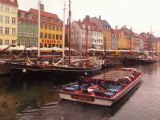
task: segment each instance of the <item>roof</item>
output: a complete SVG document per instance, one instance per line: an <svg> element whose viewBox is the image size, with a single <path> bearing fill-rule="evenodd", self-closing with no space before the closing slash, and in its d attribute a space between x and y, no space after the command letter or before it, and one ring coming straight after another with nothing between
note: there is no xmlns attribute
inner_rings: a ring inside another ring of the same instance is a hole
<svg viewBox="0 0 160 120"><path fill-rule="evenodd" d="M30 22L31 21L35 23L38 23L38 10L32 8L28 11L25 11L21 10L17 11L20 13L18 14L23 13L25 14L25 17L19 17L20 22L21 21ZM57 15L52 13L41 11L41 16L45 17L44 18L44 22L43 20L44 23L53 24L58 24L62 25L62 22L59 23L58 21L60 20ZM28 18L29 13L30 14L33 14L32 19L32 20ZM54 22L51 23L49 20L51 19L49 18L53 18Z"/></svg>
<svg viewBox="0 0 160 120"><path fill-rule="evenodd" d="M117 34L115 35L120 35L121 33L121 29L112 29L112 33Z"/></svg>
<svg viewBox="0 0 160 120"><path fill-rule="evenodd" d="M38 20L33 14L32 19L31 18L30 20L28 15L31 13L29 11L19 10L18 11L18 21L21 21L27 23L33 23L38 24ZM21 15L22 12L24 15L24 17L22 16Z"/></svg>
<svg viewBox="0 0 160 120"><path fill-rule="evenodd" d="M18 3L17 0L0 0L0 3L3 3L4 4L13 6L18 7Z"/></svg>
<svg viewBox="0 0 160 120"><path fill-rule="evenodd" d="M91 26L90 32L91 31L95 31L99 32L98 29L97 25L95 23L88 21L83 21L81 22L77 21L73 21L76 22L78 24L81 29L85 29L87 28L83 28L82 25L84 25Z"/></svg>
<svg viewBox="0 0 160 120"><path fill-rule="evenodd" d="M101 24L103 28L103 29L110 28L111 28L111 25L105 20L100 19L102 18L93 17L92 16L91 21L94 20L92 21L97 21L99 25L100 24Z"/></svg>
<svg viewBox="0 0 160 120"><path fill-rule="evenodd" d="M51 18L52 18L57 21L54 21L54 23L58 24L58 20L60 20L57 15L52 13L41 11L41 16L45 17L45 19L44 23L50 23L49 20ZM32 8L29 10L31 14L32 12L33 14L38 20L38 10ZM61 24L62 24L62 23L61 22Z"/></svg>

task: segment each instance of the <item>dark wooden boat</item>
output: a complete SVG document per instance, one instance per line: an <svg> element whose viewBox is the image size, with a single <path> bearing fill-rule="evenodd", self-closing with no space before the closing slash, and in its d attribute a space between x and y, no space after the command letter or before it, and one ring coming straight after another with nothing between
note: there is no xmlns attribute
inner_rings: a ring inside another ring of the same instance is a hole
<svg viewBox="0 0 160 120"><path fill-rule="evenodd" d="M92 104L107 106L111 106L111 105L119 100L126 94L135 86L141 81L142 73L142 72L135 70L137 69L131 68L124 68L121 70L117 70L104 73L101 74L90 78L90 79L73 83L71 84L65 85L59 93L60 94L60 98L63 99L67 100L76 101Z"/></svg>
<svg viewBox="0 0 160 120"><path fill-rule="evenodd" d="M93 63L91 64L89 60L78 61L70 64L70 66L65 64L54 64L53 65L52 60L40 59L34 62L33 62L28 59L24 62L12 62L7 64L10 64L11 73L12 73L14 77L15 73L17 75L24 75L32 77L33 76L41 76L58 77L76 77L85 76L90 76L95 74L101 71L101 67L100 63Z"/></svg>

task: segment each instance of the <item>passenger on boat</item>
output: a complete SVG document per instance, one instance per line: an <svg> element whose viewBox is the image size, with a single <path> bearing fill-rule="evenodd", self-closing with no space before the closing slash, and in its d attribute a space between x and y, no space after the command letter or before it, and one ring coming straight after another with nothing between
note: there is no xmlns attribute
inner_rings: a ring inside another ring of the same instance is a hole
<svg viewBox="0 0 160 120"><path fill-rule="evenodd" d="M85 77L83 76L82 75L78 81L79 89L80 91L80 87L83 83L84 84Z"/></svg>

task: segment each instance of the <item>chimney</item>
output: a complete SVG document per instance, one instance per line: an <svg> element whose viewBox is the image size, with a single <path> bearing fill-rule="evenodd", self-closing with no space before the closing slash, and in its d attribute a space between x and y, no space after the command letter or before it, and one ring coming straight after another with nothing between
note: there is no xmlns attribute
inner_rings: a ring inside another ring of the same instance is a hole
<svg viewBox="0 0 160 120"><path fill-rule="evenodd" d="M81 21L81 19L79 19L79 24Z"/></svg>
<svg viewBox="0 0 160 120"><path fill-rule="evenodd" d="M90 16L88 15L86 15L86 20L89 21L90 20Z"/></svg>
<svg viewBox="0 0 160 120"><path fill-rule="evenodd" d="M115 27L116 31L118 28L117 24Z"/></svg>
<svg viewBox="0 0 160 120"><path fill-rule="evenodd" d="M44 12L44 4L40 4L40 11Z"/></svg>
<svg viewBox="0 0 160 120"><path fill-rule="evenodd" d="M99 16L99 20L101 20L101 16Z"/></svg>

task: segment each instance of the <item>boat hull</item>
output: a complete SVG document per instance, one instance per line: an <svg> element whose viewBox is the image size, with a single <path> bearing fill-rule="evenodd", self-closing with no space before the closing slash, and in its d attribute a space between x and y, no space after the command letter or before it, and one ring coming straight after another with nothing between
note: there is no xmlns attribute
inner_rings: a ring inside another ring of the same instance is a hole
<svg viewBox="0 0 160 120"><path fill-rule="evenodd" d="M0 75L8 75L10 73L10 69L8 65L3 62L0 62Z"/></svg>
<svg viewBox="0 0 160 120"><path fill-rule="evenodd" d="M83 98L79 97L79 99L77 99L73 98L71 94L66 94L61 92L60 94L60 98L63 99L72 101L76 101L85 103L97 105L106 106L111 106L114 102L114 101L103 99L94 98L90 99L88 98L87 100L87 96L85 99L85 97Z"/></svg>
<svg viewBox="0 0 160 120"><path fill-rule="evenodd" d="M40 77L40 76L45 77L53 78L57 77L61 78L68 77L75 77L86 76L84 75L90 76L95 74L101 71L101 67L87 68L80 68L82 69L76 68L62 68L64 67L58 68L59 67L44 68L36 67L20 65L13 65L10 67L12 76L18 75L21 76L34 77L32 76L37 77L35 76Z"/></svg>

